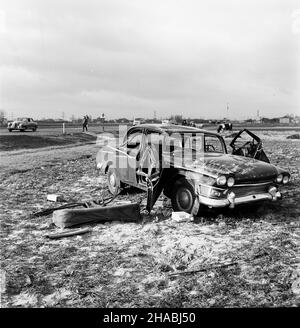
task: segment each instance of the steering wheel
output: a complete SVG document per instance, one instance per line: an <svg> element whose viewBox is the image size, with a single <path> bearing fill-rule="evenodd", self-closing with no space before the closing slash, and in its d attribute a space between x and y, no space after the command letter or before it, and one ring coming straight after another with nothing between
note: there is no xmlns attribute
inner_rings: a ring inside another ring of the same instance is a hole
<svg viewBox="0 0 300 328"><path fill-rule="evenodd" d="M251 155L249 156L251 156L254 149L254 145L253 142L249 141L248 141L242 145L239 149L240 151L240 155L245 156Z"/></svg>
<svg viewBox="0 0 300 328"><path fill-rule="evenodd" d="M247 145L252 145L252 142L251 141L247 141L247 142L243 144L240 148L246 148Z"/></svg>
<svg viewBox="0 0 300 328"><path fill-rule="evenodd" d="M213 153L215 151L215 147L213 145L209 144L208 143L205 147L205 151L208 152L209 152L211 147L212 151Z"/></svg>

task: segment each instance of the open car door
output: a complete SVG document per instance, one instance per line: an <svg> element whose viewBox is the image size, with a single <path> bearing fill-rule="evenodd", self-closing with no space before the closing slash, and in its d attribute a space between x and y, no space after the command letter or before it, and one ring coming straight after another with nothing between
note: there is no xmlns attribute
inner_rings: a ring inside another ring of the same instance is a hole
<svg viewBox="0 0 300 328"><path fill-rule="evenodd" d="M166 177L168 170L163 170L162 159L162 143L160 142L159 144L147 143L144 149L139 163L139 167L137 171L137 177L138 183L147 187L147 203L146 208L149 213L153 207L156 201L160 195L165 185Z"/></svg>
<svg viewBox="0 0 300 328"><path fill-rule="evenodd" d="M269 163L270 162L263 149L261 139L250 131L246 129L240 131L239 132L233 139L230 144L230 146L232 149L232 154L235 155L243 156L252 158Z"/></svg>

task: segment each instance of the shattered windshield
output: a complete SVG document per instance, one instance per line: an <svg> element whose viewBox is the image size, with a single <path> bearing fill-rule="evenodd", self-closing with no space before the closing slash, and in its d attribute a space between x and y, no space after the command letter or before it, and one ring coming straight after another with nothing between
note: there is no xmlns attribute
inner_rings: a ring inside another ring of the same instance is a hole
<svg viewBox="0 0 300 328"><path fill-rule="evenodd" d="M245 131L242 133L241 133L239 137L235 140L234 144L235 148L238 148L243 146L247 143L251 143L256 144L257 142L256 140Z"/></svg>

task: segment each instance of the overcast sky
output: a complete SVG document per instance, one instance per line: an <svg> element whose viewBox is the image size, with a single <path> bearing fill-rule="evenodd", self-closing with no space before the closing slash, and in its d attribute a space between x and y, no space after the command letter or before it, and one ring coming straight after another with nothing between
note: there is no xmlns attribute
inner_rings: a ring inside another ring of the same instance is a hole
<svg viewBox="0 0 300 328"><path fill-rule="evenodd" d="M4 109L8 115L61 118L64 112L65 118L87 114L97 117L104 113L107 118L128 117L153 117L155 111L158 118L181 113L184 117L221 118L228 114L225 106L229 105L229 118L244 118L255 117L258 109L261 116L270 117L300 112L299 82L300 70L300 15L298 1L286 0L228 0L168 0L120 0L74 1L50 0L44 1L9 0L1 2L0 21L0 109Z"/></svg>

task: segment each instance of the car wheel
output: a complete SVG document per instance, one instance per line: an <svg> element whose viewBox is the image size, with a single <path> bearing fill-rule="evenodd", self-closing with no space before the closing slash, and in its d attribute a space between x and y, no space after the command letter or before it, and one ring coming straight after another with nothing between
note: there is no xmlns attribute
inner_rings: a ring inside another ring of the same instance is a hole
<svg viewBox="0 0 300 328"><path fill-rule="evenodd" d="M171 199L172 207L174 211L183 211L189 213L191 213L194 203L196 196L193 186L186 180L184 178L183 180L179 180L178 183L175 183Z"/></svg>
<svg viewBox="0 0 300 328"><path fill-rule="evenodd" d="M107 185L109 190L111 194L116 195L121 191L121 183L119 178L114 168L109 167L107 173Z"/></svg>
<svg viewBox="0 0 300 328"><path fill-rule="evenodd" d="M32 131L35 132L36 130L36 128L33 128Z"/></svg>
<svg viewBox="0 0 300 328"><path fill-rule="evenodd" d="M12 129L8 129L10 133L11 131L12 133Z"/></svg>

